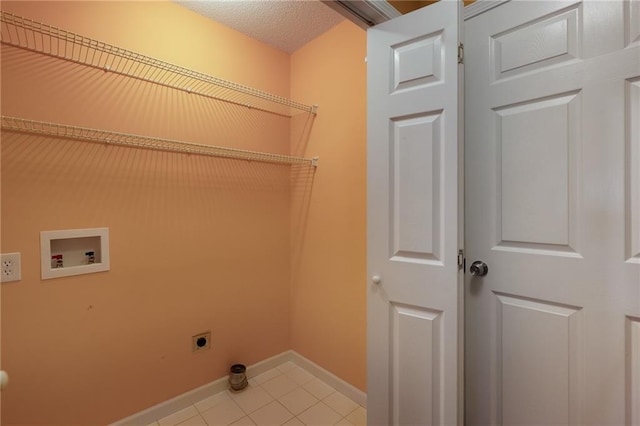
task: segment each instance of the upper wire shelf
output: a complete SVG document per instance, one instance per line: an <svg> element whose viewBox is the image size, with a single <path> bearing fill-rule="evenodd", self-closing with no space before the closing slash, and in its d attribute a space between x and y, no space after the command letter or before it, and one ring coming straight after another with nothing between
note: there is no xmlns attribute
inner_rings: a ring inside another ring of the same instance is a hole
<svg viewBox="0 0 640 426"><path fill-rule="evenodd" d="M1 23L0 42L4 44L115 73L237 105L284 116L292 116L291 108L315 114L318 106L310 106L246 86L185 68L77 34L7 12L2 11L0 18Z"/></svg>
<svg viewBox="0 0 640 426"><path fill-rule="evenodd" d="M300 165L317 166L318 158L316 157L310 159L298 157L216 146L207 145L131 134L96 129L48 122L38 121L6 116L1 116L1 125L2 129L15 132L35 134L107 144L156 150L236 159L288 165Z"/></svg>

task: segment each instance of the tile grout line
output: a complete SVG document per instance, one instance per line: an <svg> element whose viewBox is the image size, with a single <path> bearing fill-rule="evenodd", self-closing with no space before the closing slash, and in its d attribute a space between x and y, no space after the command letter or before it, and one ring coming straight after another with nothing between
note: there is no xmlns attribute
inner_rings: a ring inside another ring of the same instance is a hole
<svg viewBox="0 0 640 426"><path fill-rule="evenodd" d="M305 424L299 416L321 403L339 418L338 423L353 425L347 417L351 417L361 408L366 416L366 394L309 360L290 350L248 367L247 376L253 389L259 389L271 399L252 408L250 403L240 403L227 388L227 376L129 417L111 425L117 426L150 424L149 426L169 426L191 425L191 421L197 421L196 425L207 425L205 413L223 402L232 401L234 406L243 416L234 420L230 424L247 418L254 422L251 415L276 401L290 416L294 416L285 422L295 421ZM313 397L314 402L296 414L281 399L300 390ZM194 415L188 418L177 416L178 423L172 420L168 423L169 418L181 412L187 412L193 410ZM325 401L333 395L338 395L335 401ZM188 406L184 407L184 402L191 402ZM340 408L341 403L348 404ZM269 382L273 383L265 387Z"/></svg>
<svg viewBox="0 0 640 426"><path fill-rule="evenodd" d="M346 418L362 407L350 399L356 406L345 415L343 415L324 401L334 394L339 393L342 395L339 391L334 390L322 398L318 398L312 395L315 400L313 404L305 408L304 410L297 414L291 411L280 399L297 391L301 390L305 390L303 385L318 377L312 376L312 378L302 383L296 383L297 387L281 396L276 398L263 388L261 384L256 384L254 389L258 388L262 389L273 398L271 401L252 411L247 411L235 401L232 395L227 391L220 392L220 394L225 393L227 394L227 398L232 400L235 404L242 412L244 416L234 422L238 421L245 417L250 419L253 422L252 414L270 404L276 402L293 417L281 424L283 425L295 418L296 419L304 424L304 423L298 416L322 402L337 415L340 417L340 421L345 421L350 424L353 424ZM281 372L279 374L262 383L263 384L275 379L280 376L286 376L286 372L294 369L289 369L284 372L276 367L275 369ZM187 419L176 425L171 426L179 426L189 420ZM202 412L198 410L198 414L193 417L201 417Z"/></svg>

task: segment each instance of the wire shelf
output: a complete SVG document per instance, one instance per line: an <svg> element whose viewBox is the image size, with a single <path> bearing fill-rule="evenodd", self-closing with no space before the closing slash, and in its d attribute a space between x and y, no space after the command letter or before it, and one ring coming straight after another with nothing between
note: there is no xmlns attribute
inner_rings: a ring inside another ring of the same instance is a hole
<svg viewBox="0 0 640 426"><path fill-rule="evenodd" d="M1 116L1 129L16 132L43 135L59 138L79 140L107 144L171 152L192 154L271 163L289 165L300 165L317 166L318 158L316 157L309 159L283 155L215 146L123 133L55 123L31 120L15 117Z"/></svg>
<svg viewBox="0 0 640 426"><path fill-rule="evenodd" d="M53 57L130 77L246 107L280 115L291 116L291 108L315 114L318 106L310 106L262 91L156 59L112 45L7 12L2 11L0 16L1 26L1 43Z"/></svg>

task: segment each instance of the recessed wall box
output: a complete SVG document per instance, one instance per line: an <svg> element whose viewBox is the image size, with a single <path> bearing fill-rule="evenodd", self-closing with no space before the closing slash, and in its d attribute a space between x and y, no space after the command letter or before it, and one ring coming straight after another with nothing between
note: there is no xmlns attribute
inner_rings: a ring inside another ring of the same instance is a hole
<svg viewBox="0 0 640 426"><path fill-rule="evenodd" d="M40 232L41 248L41 279L46 279L106 271L110 269L109 254L109 235L108 228L89 228L68 230L44 231Z"/></svg>

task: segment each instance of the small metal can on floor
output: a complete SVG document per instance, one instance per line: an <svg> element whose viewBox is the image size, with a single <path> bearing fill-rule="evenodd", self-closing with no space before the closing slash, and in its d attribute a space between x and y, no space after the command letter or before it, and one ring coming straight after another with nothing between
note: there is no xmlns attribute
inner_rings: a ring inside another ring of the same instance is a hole
<svg viewBox="0 0 640 426"><path fill-rule="evenodd" d="M246 366L242 364L235 364L231 366L229 376L229 387L232 392L238 392L244 389L248 385L248 381L246 375Z"/></svg>

